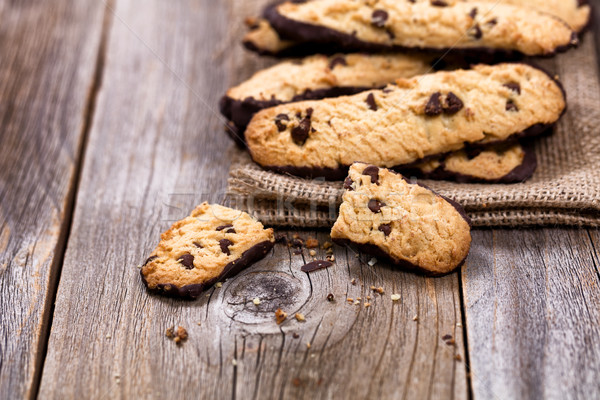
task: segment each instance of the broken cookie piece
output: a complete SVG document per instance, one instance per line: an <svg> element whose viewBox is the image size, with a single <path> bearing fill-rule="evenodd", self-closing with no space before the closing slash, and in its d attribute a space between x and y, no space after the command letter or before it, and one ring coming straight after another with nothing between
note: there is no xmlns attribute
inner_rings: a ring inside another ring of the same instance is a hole
<svg viewBox="0 0 600 400"><path fill-rule="evenodd" d="M161 235L161 240L141 269L142 280L149 290L174 297L197 298L203 290L224 279L237 273L266 255L274 245L273 229L265 229L262 224L243 212L215 204L211 205L205 202L199 206L187 217L177 222L167 231Z"/></svg>
<svg viewBox="0 0 600 400"><path fill-rule="evenodd" d="M372 183L371 174L364 174L365 169L373 167L363 163L355 163L350 167L349 176L354 189L345 191L339 211L339 215L331 231L332 240L340 244L353 244L366 253L390 259L393 263L406 268L420 270L429 275L441 275L451 272L462 264L468 255L471 241L470 222L460 205L439 195L425 187L408 182L402 175L381 167L378 172L378 184ZM368 204L376 200L380 206L375 212Z"/></svg>

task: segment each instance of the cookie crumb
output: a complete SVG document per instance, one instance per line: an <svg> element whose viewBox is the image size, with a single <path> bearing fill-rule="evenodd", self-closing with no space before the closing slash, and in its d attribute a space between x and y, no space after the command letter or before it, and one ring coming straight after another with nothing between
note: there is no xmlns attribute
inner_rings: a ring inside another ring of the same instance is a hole
<svg viewBox="0 0 600 400"><path fill-rule="evenodd" d="M300 335L298 333L294 332L292 336L294 336L292 337L296 339L299 338Z"/></svg>
<svg viewBox="0 0 600 400"><path fill-rule="evenodd" d="M319 247L319 241L316 239L312 238L308 238L305 243L305 246L310 249L317 248Z"/></svg>
<svg viewBox="0 0 600 400"><path fill-rule="evenodd" d="M310 256L315 257L317 253L316 252L316 251L311 249L309 252Z"/></svg>
<svg viewBox="0 0 600 400"><path fill-rule="evenodd" d="M355 300L354 305L359 305L360 303L360 301L359 300Z"/></svg>
<svg viewBox="0 0 600 400"><path fill-rule="evenodd" d="M454 358L456 361L461 362L463 360L461 355L460 354L456 354Z"/></svg>
<svg viewBox="0 0 600 400"><path fill-rule="evenodd" d="M232 359L232 364L233 366L237 366L237 360L236 359Z"/></svg>
<svg viewBox="0 0 600 400"><path fill-rule="evenodd" d="M333 262L335 261L335 257L332 253L332 255L330 255L326 257L327 261Z"/></svg>
<svg viewBox="0 0 600 400"><path fill-rule="evenodd" d="M418 317L416 314L413 318L413 321L418 321Z"/></svg>
<svg viewBox="0 0 600 400"><path fill-rule="evenodd" d="M376 258L372 258L368 261L368 265L370 266L374 266L377 262L377 259Z"/></svg>
<svg viewBox="0 0 600 400"><path fill-rule="evenodd" d="M347 302L352 303L354 302L354 299L349 297L347 298Z"/></svg>
<svg viewBox="0 0 600 400"><path fill-rule="evenodd" d="M201 326L201 322L197 322L197 325L200 326Z"/></svg>
<svg viewBox="0 0 600 400"><path fill-rule="evenodd" d="M279 325L285 321L287 317L287 313L282 310L280 308L275 311L275 315L276 323Z"/></svg>
<svg viewBox="0 0 600 400"><path fill-rule="evenodd" d="M381 295L383 295L385 293L383 288L381 287L377 287L377 288L373 286L371 286L371 290L372 290L377 293Z"/></svg>
<svg viewBox="0 0 600 400"><path fill-rule="evenodd" d="M391 296L391 300L393 301L397 301L400 300L401 297L400 294L392 294Z"/></svg>
<svg viewBox="0 0 600 400"><path fill-rule="evenodd" d="M295 315L295 319L300 322L302 322L306 321L305 318L305 316L301 313L296 313Z"/></svg>
<svg viewBox="0 0 600 400"><path fill-rule="evenodd" d="M106 339L111 339L112 336L109 334L107 334L106 337Z"/></svg>
<svg viewBox="0 0 600 400"><path fill-rule="evenodd" d="M322 248L326 250L331 248L334 245L331 242L327 241L325 243L324 241Z"/></svg>
<svg viewBox="0 0 600 400"><path fill-rule="evenodd" d="M356 285L356 280L354 277L351 281L352 286L353 285Z"/></svg>
<svg viewBox="0 0 600 400"><path fill-rule="evenodd" d="M214 285L218 288L221 288L222 286L222 282L218 282Z"/></svg>
<svg viewBox="0 0 600 400"><path fill-rule="evenodd" d="M366 297L367 300L371 300L371 296L369 295L367 296Z"/></svg>
<svg viewBox="0 0 600 400"><path fill-rule="evenodd" d="M261 302L259 298L257 297L253 299L253 304L256 306L258 306Z"/></svg>
<svg viewBox="0 0 600 400"><path fill-rule="evenodd" d="M309 342L307 342L306 345L309 350L311 347L311 343Z"/></svg>
<svg viewBox="0 0 600 400"><path fill-rule="evenodd" d="M170 339L174 338L175 334L174 333L174 328L173 326L166 329L165 336Z"/></svg>
<svg viewBox="0 0 600 400"><path fill-rule="evenodd" d="M371 303L366 302L365 304L364 302L364 307L367 308L371 306Z"/></svg>

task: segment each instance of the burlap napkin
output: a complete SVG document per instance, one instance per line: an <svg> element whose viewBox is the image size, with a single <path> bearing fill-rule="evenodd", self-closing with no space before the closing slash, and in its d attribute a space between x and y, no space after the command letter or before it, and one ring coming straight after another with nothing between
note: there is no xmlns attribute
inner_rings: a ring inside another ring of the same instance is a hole
<svg viewBox="0 0 600 400"><path fill-rule="evenodd" d="M568 110L556 127L553 135L537 139L536 148L538 167L533 177L524 183L506 185L498 184L462 184L440 181L423 180L422 182L438 192L461 203L473 221L473 226L532 226L553 225L600 226L600 86L593 34L588 32L578 48L550 59L534 60L538 65L559 76L567 92ZM251 161L245 153L240 151L230 170L228 197L230 204L248 211L267 225L306 227L330 227L335 220L342 193L341 183L310 180L265 171Z"/></svg>

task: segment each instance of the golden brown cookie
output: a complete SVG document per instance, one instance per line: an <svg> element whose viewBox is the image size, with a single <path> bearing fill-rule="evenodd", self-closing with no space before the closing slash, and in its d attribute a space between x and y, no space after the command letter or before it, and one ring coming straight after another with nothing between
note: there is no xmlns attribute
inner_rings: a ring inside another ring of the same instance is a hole
<svg viewBox="0 0 600 400"><path fill-rule="evenodd" d="M396 264L406 268L420 270L432 275L439 275L449 273L462 264L468 255L471 241L470 222L461 206L420 185L411 183L398 173L372 165L356 163L350 167L349 174L344 184L345 191L339 211L339 215L331 231L332 240L340 244L353 244L363 251L382 257L389 258Z"/></svg>
<svg viewBox="0 0 600 400"><path fill-rule="evenodd" d="M264 15L276 31L287 38L302 42L331 43L347 49L374 51L390 50L396 48L442 49L461 50L486 49L507 52L516 51L528 55L549 55L578 44L577 34L563 20L531 7L523 7L503 2L475 1L419 0L314 0L309 2L296 3L288 1L276 6L267 8Z"/></svg>
<svg viewBox="0 0 600 400"><path fill-rule="evenodd" d="M428 157L437 156L464 148L466 144L498 144L513 138L541 133L560 118L566 106L564 93L559 83L543 71L525 64L509 63L492 66L479 65L469 70L444 71L400 80L382 90L372 90L354 95L315 101L296 102L262 110L253 117L244 135L253 159L265 168L301 176L324 177L331 179L343 179L349 165L356 161L365 162L388 168L405 166Z"/></svg>
<svg viewBox="0 0 600 400"><path fill-rule="evenodd" d="M265 256L273 246L274 242L273 230L264 228L262 224L243 212L218 205L210 205L205 202L197 207L189 216L173 224L171 228L161 235L161 240L141 269L142 280L148 289L167 295L178 297L195 298L205 289L217 282L235 274Z"/></svg>
<svg viewBox="0 0 600 400"><path fill-rule="evenodd" d="M284 61L256 73L249 79L228 90L220 102L221 113L236 125L242 131L256 112L268 107L291 102L353 94L375 88L381 88L399 78L408 78L429 72L432 58L418 55L390 55L342 54L331 56L316 55L300 59Z"/></svg>

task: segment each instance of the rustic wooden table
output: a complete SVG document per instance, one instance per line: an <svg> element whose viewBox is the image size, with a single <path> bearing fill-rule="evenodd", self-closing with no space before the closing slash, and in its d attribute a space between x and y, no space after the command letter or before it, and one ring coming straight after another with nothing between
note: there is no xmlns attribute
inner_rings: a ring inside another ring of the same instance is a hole
<svg viewBox="0 0 600 400"><path fill-rule="evenodd" d="M242 50L243 17L256 13L267 1L57 0L1 0L0 13L0 399L33 398L341 398L596 398L600 397L600 230L588 229L476 230L470 258L460 272L436 280L400 272L380 263L371 268L345 248L335 248L336 267L309 275L299 272L302 259L280 245L263 262L192 303L149 296L141 284L137 267L157 241L159 233L203 199L219 201L225 189L232 144L224 134L216 103L225 90L268 62ZM385 296L375 296L369 309L347 304L345 297L367 297L371 285L385 287ZM306 323L290 320L277 327L272 312L279 307L306 314ZM182 324L189 332L189 340L181 347L164 337L166 327ZM325 241L327 233L301 232ZM264 300L258 308L249 301L257 295ZM388 296L395 291L403 296L396 304ZM330 291L336 295L335 303L324 300Z"/></svg>

